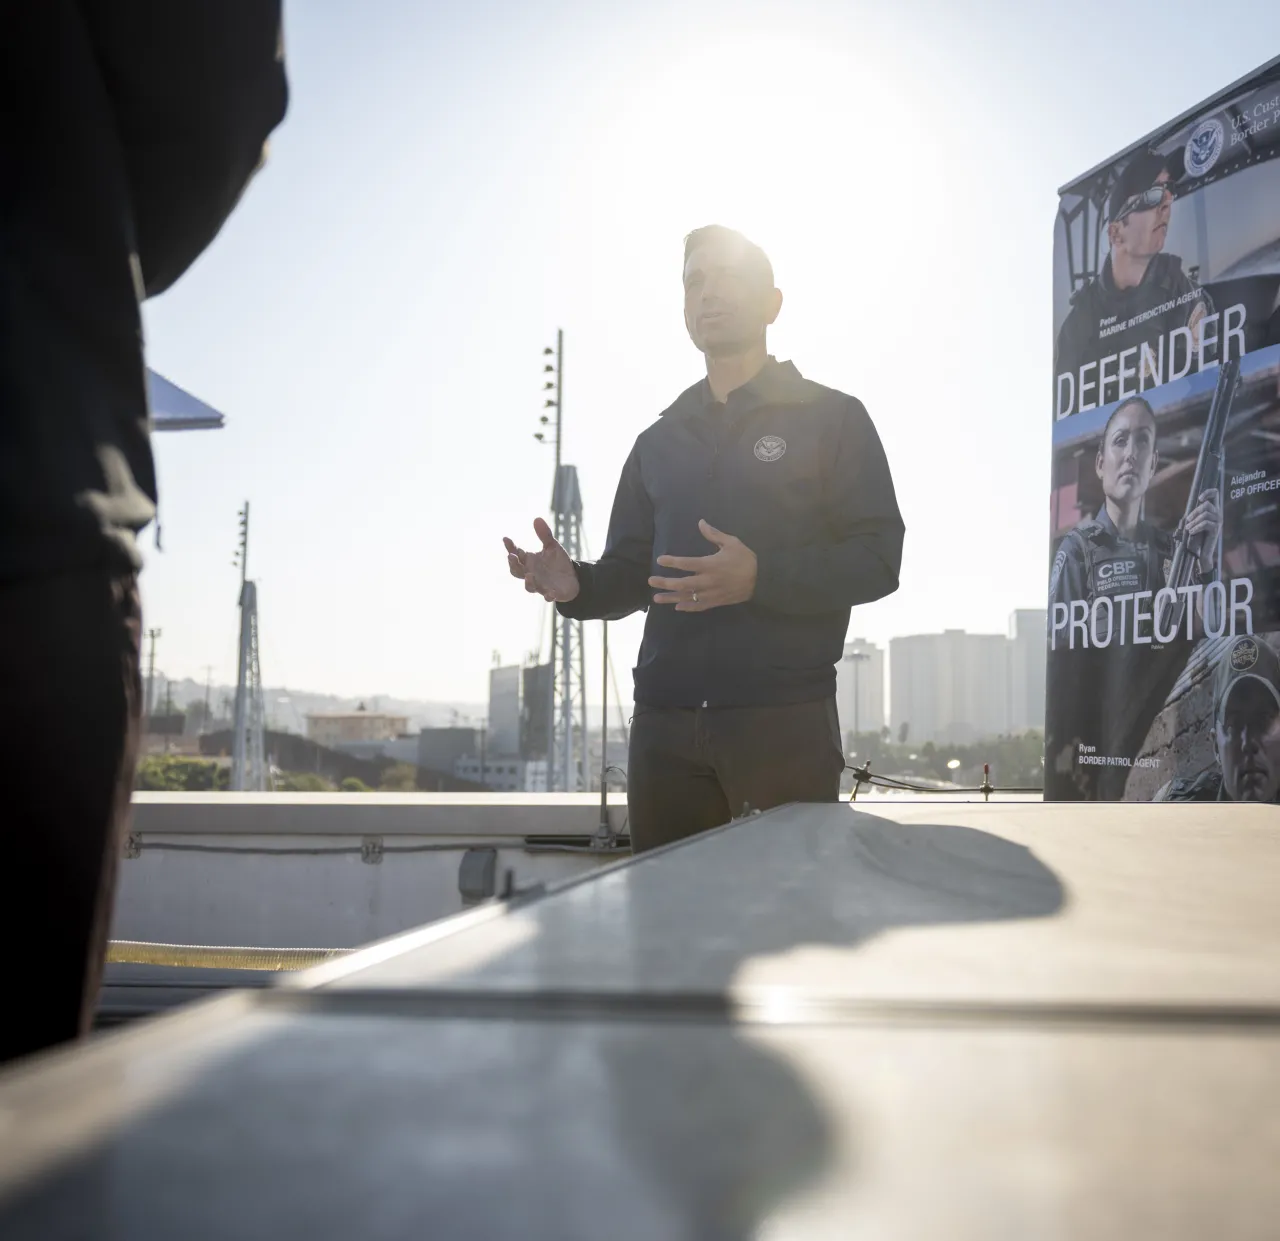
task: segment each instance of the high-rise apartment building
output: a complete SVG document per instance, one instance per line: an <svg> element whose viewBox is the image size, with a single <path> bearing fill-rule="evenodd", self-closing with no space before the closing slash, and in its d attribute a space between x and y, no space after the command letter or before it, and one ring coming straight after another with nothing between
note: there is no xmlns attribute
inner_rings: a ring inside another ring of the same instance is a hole
<svg viewBox="0 0 1280 1241"><path fill-rule="evenodd" d="M1002 635L970 634L957 629L940 633L895 638L890 641L891 730L896 739L904 733L909 741L966 743L1007 731L1008 666L1007 641Z"/></svg>
<svg viewBox="0 0 1280 1241"><path fill-rule="evenodd" d="M890 640L890 727L896 739L905 727L908 741L965 744L990 736L1044 728L1045 610L1018 610L1010 619L1009 635L968 633L957 629Z"/></svg>
<svg viewBox="0 0 1280 1241"><path fill-rule="evenodd" d="M1014 733L1044 729L1045 713L1047 614L1046 609L1019 609L1010 618L1009 643L1009 730Z"/></svg>
<svg viewBox="0 0 1280 1241"><path fill-rule="evenodd" d="M521 667L517 665L492 667L489 678L489 704L487 749L495 756L519 756L521 752Z"/></svg>

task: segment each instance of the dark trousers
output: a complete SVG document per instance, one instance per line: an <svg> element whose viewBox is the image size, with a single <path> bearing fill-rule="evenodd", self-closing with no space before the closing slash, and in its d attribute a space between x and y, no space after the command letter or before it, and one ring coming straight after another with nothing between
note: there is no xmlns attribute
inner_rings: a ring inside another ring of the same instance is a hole
<svg viewBox="0 0 1280 1241"><path fill-rule="evenodd" d="M0 1063L41 1050L86 1033L92 1023L107 947L119 855L128 815L141 712L139 665L141 616L135 576L102 571L0 586L0 751L9 774L0 801L0 920L6 1011L0 1019Z"/></svg>
<svg viewBox="0 0 1280 1241"><path fill-rule="evenodd" d="M631 726L627 780L629 830L634 854L725 824L733 818L792 802L830 802L838 800L844 760L834 697L784 706L704 708L655 708L637 704Z"/></svg>

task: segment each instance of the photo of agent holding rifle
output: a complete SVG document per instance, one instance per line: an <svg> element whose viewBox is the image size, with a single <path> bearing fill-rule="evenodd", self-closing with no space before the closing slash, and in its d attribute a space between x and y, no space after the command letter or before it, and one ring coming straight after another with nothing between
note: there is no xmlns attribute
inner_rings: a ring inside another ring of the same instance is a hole
<svg viewBox="0 0 1280 1241"><path fill-rule="evenodd" d="M1184 622L1187 593L1179 593L1172 605L1164 588L1202 587L1215 580L1222 518L1217 481L1230 409L1238 378L1237 361L1223 366L1209 411L1183 518L1172 533L1147 523L1142 506L1158 467L1156 416L1142 396L1121 402L1109 417L1096 453L1095 468L1105 499L1097 514L1068 531L1055 555L1050 584L1050 623L1053 639L1049 656L1050 701L1056 705L1046 724L1046 790L1052 797L1115 800L1123 797L1129 770L1127 766L1079 767L1075 757L1081 742L1106 756L1136 758L1151 724L1184 666L1190 649ZM1096 627L1111 639L1104 647L1072 648L1066 633L1074 603L1086 604L1092 633L1096 602L1104 596L1116 602L1109 619ZM1204 635L1205 597L1202 589L1194 591L1194 635ZM1144 592L1153 600L1149 618L1139 626L1135 605ZM1172 634L1174 639L1162 643L1157 636Z"/></svg>
<svg viewBox="0 0 1280 1241"><path fill-rule="evenodd" d="M1119 404L1108 420L1096 454L1095 469L1105 499L1097 514L1072 528L1061 541L1053 566L1050 588L1050 606L1084 600L1091 610L1098 596L1155 592L1174 583L1172 573L1179 543L1183 546L1188 582L1207 582L1214 571L1220 519L1220 498L1216 486L1196 486L1194 498L1176 532L1160 530L1143 519L1143 502L1158 467L1156 417L1149 403L1139 396ZM1217 477L1198 469L1196 479ZM1212 438L1206 433L1205 448L1212 447Z"/></svg>
<svg viewBox="0 0 1280 1241"><path fill-rule="evenodd" d="M782 298L765 252L737 232L714 224L689 234L684 247L684 317L690 339L705 358L706 377L688 389L637 439L625 463L614 501L604 555L594 563L572 562L541 518L533 523L541 547L529 551L504 538L510 573L571 619L616 619L646 609L644 636L634 674L635 704L627 773L628 813L633 852L641 852L726 823L736 816L792 802L836 801L845 758L833 694L852 608L897 590L904 532L890 471L876 428L859 400L804 378L792 363L776 361L766 350L766 332L781 310Z"/></svg>

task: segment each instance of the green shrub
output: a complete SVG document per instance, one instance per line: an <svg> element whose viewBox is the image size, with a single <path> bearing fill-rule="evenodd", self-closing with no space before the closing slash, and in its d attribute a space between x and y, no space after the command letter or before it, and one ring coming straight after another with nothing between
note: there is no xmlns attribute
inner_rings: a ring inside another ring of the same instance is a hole
<svg viewBox="0 0 1280 1241"><path fill-rule="evenodd" d="M408 763L395 763L388 767L382 774L380 780L380 789L384 791L397 791L408 792L415 791L417 786L417 769L415 765Z"/></svg>
<svg viewBox="0 0 1280 1241"><path fill-rule="evenodd" d="M336 790L332 782L315 773L282 772L275 782L275 789L279 792L309 793L332 792Z"/></svg>
<svg viewBox="0 0 1280 1241"><path fill-rule="evenodd" d="M220 765L216 760L172 755L147 755L138 762L134 784L135 789L145 791L186 792L225 790L229 783L229 769Z"/></svg>

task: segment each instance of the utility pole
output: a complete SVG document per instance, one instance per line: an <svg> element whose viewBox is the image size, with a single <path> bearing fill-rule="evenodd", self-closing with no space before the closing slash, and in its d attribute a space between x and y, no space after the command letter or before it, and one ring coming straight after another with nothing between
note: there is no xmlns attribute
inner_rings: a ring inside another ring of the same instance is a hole
<svg viewBox="0 0 1280 1241"><path fill-rule="evenodd" d="M206 681L204 703L204 716L203 725L205 732L212 732L211 722L211 679L213 670L212 666L205 666L206 676Z"/></svg>
<svg viewBox="0 0 1280 1241"><path fill-rule="evenodd" d="M149 644L148 668L145 697L145 716L149 724L153 711L153 699L155 668L155 654L156 642L163 632L158 628L152 628L147 631L147 637Z"/></svg>
<svg viewBox="0 0 1280 1241"><path fill-rule="evenodd" d="M548 346L543 349L543 357L555 356L555 363L545 362L543 374L553 376L544 381L544 392L554 392L554 396L547 396L544 402L544 410L554 408L554 462L552 504L554 528L553 532L558 541L561 537L560 520L556 511L556 500L560 477L563 406L562 402L563 342L563 329L558 329L555 350ZM557 757L556 742L557 720L557 682L556 669L559 617L556 604L550 605L550 633L547 717L546 790L551 793L557 786ZM544 412L538 421L546 428L552 419ZM534 437L540 442L545 442L546 431L538 431Z"/></svg>
<svg viewBox="0 0 1280 1241"><path fill-rule="evenodd" d="M557 478L562 463L563 391L563 370L564 364L563 329L557 329L556 362L556 393L555 406L556 412L555 451L555 467Z"/></svg>
<svg viewBox="0 0 1280 1241"><path fill-rule="evenodd" d="M558 669L554 671L556 786L560 791L582 791L589 787L589 764L586 751L586 695L584 626L582 621L562 619L559 625ZM557 482L555 505L560 543L572 561L583 558L582 521L583 508L576 466L562 464Z"/></svg>
<svg viewBox="0 0 1280 1241"><path fill-rule="evenodd" d="M586 686L584 622L560 618L554 603L551 607L551 621L548 780L548 790L576 791L589 789L590 767L586 712ZM544 410L555 409L553 441L555 457L552 498L553 534L571 559L578 560L583 556L582 502L576 466L563 463L562 443L564 419L563 398L564 332L558 329L556 348L545 347L544 357L555 356L555 363L544 363L544 393L554 393L545 397ZM539 421L549 430L536 432L534 437L544 444L553 420L545 411Z"/></svg>
<svg viewBox="0 0 1280 1241"><path fill-rule="evenodd" d="M240 512L240 540L233 564L237 564L241 571L239 653L232 754L231 789L261 791L270 787L265 754L265 720L259 654L259 631L255 582L247 578L247 558L249 527L249 501Z"/></svg>
<svg viewBox="0 0 1280 1241"><path fill-rule="evenodd" d="M166 678L165 708L164 721L164 751L167 755L170 751L171 743L172 697L171 693L172 683L170 679Z"/></svg>

